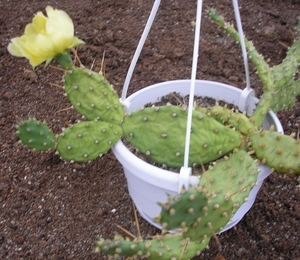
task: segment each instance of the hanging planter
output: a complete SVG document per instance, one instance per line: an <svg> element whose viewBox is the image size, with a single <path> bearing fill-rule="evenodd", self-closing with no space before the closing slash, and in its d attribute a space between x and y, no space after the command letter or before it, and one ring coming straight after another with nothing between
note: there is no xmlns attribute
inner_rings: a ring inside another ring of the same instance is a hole
<svg viewBox="0 0 300 260"><path fill-rule="evenodd" d="M187 182L189 185L198 184L199 178L193 175L189 176L187 180L180 180L185 177L177 173L169 171L152 165L139 158L130 151L121 140L112 148L114 154L123 167L127 180L129 193L135 204L141 216L154 226L161 228L159 224L154 222L154 218L160 213L161 208L157 203L167 201L167 194L176 195L182 187L182 183ZM160 83L150 86L139 91L128 97L126 101L130 103L130 112L137 110L149 103L154 103L170 93L175 92L185 96L189 94L190 80L177 80ZM232 86L216 82L209 81L197 80L195 88L195 95L214 98L216 100L222 100L230 104L238 105L242 94L242 90ZM249 196L249 201L245 203L224 228L224 231L236 224L250 208L254 202L257 193L263 181L271 172L270 168L260 164L260 172L257 178L258 185L254 187ZM264 121L264 128L269 129L271 125L275 126L275 131L280 132L284 132L280 122L274 113L270 111L267 115ZM253 96L249 97L247 109L248 114L252 114L258 100Z"/></svg>

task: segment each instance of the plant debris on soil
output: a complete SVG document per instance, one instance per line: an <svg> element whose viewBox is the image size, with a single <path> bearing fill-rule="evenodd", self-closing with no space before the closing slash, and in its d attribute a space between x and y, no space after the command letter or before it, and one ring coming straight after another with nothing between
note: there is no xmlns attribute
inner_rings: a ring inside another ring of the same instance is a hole
<svg viewBox="0 0 300 260"><path fill-rule="evenodd" d="M111 152L89 163L72 163L62 160L53 152L34 152L19 144L15 132L15 126L22 120L33 117L41 120L45 119L57 135L61 129L81 119L79 114L72 109L61 88L62 72L56 69L58 65L53 63L45 69L43 64L33 71L27 60L13 57L8 53L7 48L11 38L20 36L36 12L45 10L48 5L66 11L73 20L76 36L84 40L86 44L79 47L78 54L82 63L100 72L102 57L106 57L104 74L120 94L130 63L154 1L138 0L84 0L59 0L26 0L22 1L2 0L0 12L0 33L1 37L0 54L0 206L0 259L109 259L105 256L93 253L97 237L112 238L116 231L127 237L117 225L138 236L133 211L133 207L122 168ZM212 239L207 249L193 259L266 259L300 260L300 193L296 176L285 176L274 172L264 183L252 208L236 226L218 236L218 241ZM191 72L194 29L196 13L196 0L171 0L162 2L156 18L134 72L128 95L140 89L159 82L177 79L189 79ZM295 29L300 11L300 0L273 0L255 1L240 0L239 4L245 34L268 61L271 67L282 61L288 48L295 39ZM207 15L203 16L197 78L222 82L241 88L245 87L245 74L240 48L231 38L209 21ZM300 120L300 102L298 97L294 109L278 113L286 134L298 133ZM232 1L226 0L204 1L204 8L214 7L230 22L234 23ZM146 238L159 232L139 216L139 221L142 237ZM261 92L261 84L253 68L250 64L251 85L259 98Z"/></svg>

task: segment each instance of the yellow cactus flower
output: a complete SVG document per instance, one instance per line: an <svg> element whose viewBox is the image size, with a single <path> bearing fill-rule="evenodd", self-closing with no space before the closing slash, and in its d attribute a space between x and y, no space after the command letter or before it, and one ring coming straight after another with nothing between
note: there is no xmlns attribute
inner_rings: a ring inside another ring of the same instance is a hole
<svg viewBox="0 0 300 260"><path fill-rule="evenodd" d="M66 52L66 50L84 43L83 41L76 37L74 37L74 26L72 20L64 11L55 9L49 6L46 8L47 18L42 12L38 12L34 17L31 23L26 26L24 35L12 39L11 42L8 46L8 50L13 56L24 57L28 59L33 68L46 61L46 65L50 63L53 58Z"/></svg>

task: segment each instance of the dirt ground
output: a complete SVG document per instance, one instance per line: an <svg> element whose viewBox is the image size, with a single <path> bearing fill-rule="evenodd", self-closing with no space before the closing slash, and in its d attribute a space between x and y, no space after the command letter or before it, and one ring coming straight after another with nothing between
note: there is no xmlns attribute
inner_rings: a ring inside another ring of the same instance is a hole
<svg viewBox="0 0 300 260"><path fill-rule="evenodd" d="M49 84L61 84L62 73L54 68L39 66L33 73L26 59L18 59L9 55L7 48L11 38L21 35L35 12L44 10L47 5L66 11L74 21L76 35L87 43L78 49L81 62L90 68L94 62L94 69L99 71L102 57L105 51L105 72L108 79L120 93L132 57L154 1L142 0L63 0L59 1L49 0L0 0L0 19L0 164L0 259L107 259L106 256L93 253L96 237L112 238L114 231L118 231L117 224L137 235L131 202L122 168L111 152L91 163L69 163L59 159L53 152L47 153L33 152L20 145L15 134L15 126L19 120L34 117L45 120L58 134L63 127L81 117L73 110L60 111L70 106L61 89ZM300 192L296 176L286 177L274 172L264 183L253 207L236 227L218 236L221 248L213 238L209 248L193 259L267 259L300 260ZM129 93L161 81L189 78L191 73L192 55L196 0L170 0L162 2L158 14L132 78ZM240 0L241 13L245 34L268 60L271 65L278 64L285 56L285 52L295 38L294 29L297 23L296 19L300 14L300 0ZM219 81L243 88L245 84L245 76L239 47L203 15L199 63L197 78ZM298 97L295 109L278 114L287 133L298 132L300 120L300 101ZM231 1L227 0L205 1L204 7L213 6L229 21L234 22ZM159 232L139 217L143 238ZM260 83L251 65L251 86L256 89L256 95L260 96Z"/></svg>

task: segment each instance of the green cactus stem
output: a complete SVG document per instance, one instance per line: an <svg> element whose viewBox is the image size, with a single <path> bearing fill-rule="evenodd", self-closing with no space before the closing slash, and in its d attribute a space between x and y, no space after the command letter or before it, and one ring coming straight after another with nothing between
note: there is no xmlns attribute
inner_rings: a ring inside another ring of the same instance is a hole
<svg viewBox="0 0 300 260"><path fill-rule="evenodd" d="M192 187L188 190L184 190L178 195L174 197L170 196L166 203L161 203L162 210L159 216L155 217L155 221L160 223L163 228L163 232L174 229L181 229L183 238L187 238L191 241L203 242L203 241L221 231L223 227L227 224L232 216L233 202L231 198L226 198L221 194L214 193L202 186L197 187Z"/></svg>
<svg viewBox="0 0 300 260"><path fill-rule="evenodd" d="M81 68L74 68L68 71L65 76L65 90L68 98L76 110L83 115L86 119L91 120L97 119L98 120L119 124L124 116L124 112L118 96L112 87L106 79L100 74L87 69Z"/></svg>
<svg viewBox="0 0 300 260"><path fill-rule="evenodd" d="M273 81L269 66L262 56L257 52L252 42L251 42L246 39L245 40L245 45L248 52L248 55L251 61L257 69L258 75L264 85L266 90L270 90L272 87L272 81ZM215 9L209 9L207 12L212 21L215 23L229 34L236 42L240 43L240 39L239 34L234 27L226 22L225 21L223 17L219 16Z"/></svg>
<svg viewBox="0 0 300 260"><path fill-rule="evenodd" d="M181 167L183 164L185 141L187 110L176 106L164 106L160 107L151 107L136 111L125 117L122 124L123 132L127 140L139 149L139 151L149 156L158 163L166 165L170 167ZM204 164L216 159L227 153L241 144L241 136L238 132L226 127L212 118L194 110L193 115L191 141L189 157L189 165Z"/></svg>
<svg viewBox="0 0 300 260"><path fill-rule="evenodd" d="M242 134L247 135L251 132L256 128L252 122L254 118L249 118L243 113L217 105L216 105L212 107L205 110L206 115L211 116L218 121L223 124L232 127L230 128L235 128L236 131L240 131ZM203 111L203 108L199 107L194 108L198 111Z"/></svg>
<svg viewBox="0 0 300 260"><path fill-rule="evenodd" d="M260 127L267 112L270 110L277 112L281 111L285 109L292 108L295 102L296 95L300 93L300 80L295 77L299 68L300 58L300 44L299 35L300 27L298 22L297 35L297 39L289 49L285 58L282 63L271 68L269 66L262 56L256 50L252 42L248 41L246 38L244 39L249 58L256 69L259 77L263 85L264 93L261 97L253 116L255 125ZM238 42L240 42L240 38L238 33L233 26L225 22L223 18L218 15L215 9L209 9L208 13L213 22L214 22L227 32L232 38Z"/></svg>
<svg viewBox="0 0 300 260"><path fill-rule="evenodd" d="M70 50L67 50L65 53L61 54L56 57L56 61L65 69L72 69L73 67L73 61L70 54Z"/></svg>
<svg viewBox="0 0 300 260"><path fill-rule="evenodd" d="M270 167L281 173L295 174L300 172L300 139L296 140L292 136L283 135L279 133L265 130L260 131L256 131L250 134L250 138L251 146L254 151L256 156L260 159L262 163L266 164Z"/></svg>
<svg viewBox="0 0 300 260"><path fill-rule="evenodd" d="M56 148L60 156L67 160L76 161L88 161L92 160L105 153L117 142L122 134L122 130L119 125L101 121L84 121L76 124L64 130L60 135L57 140L57 146Z"/></svg>
<svg viewBox="0 0 300 260"><path fill-rule="evenodd" d="M234 206L233 213L245 202L247 201L249 193L256 184L257 176L259 171L257 163L250 154L243 150L235 149L229 157L225 157L224 160L214 164L212 168L208 169L202 176L200 180L199 185L204 185L206 188L211 190L211 192L221 194L226 198L230 198L234 201Z"/></svg>
<svg viewBox="0 0 300 260"><path fill-rule="evenodd" d="M206 248L210 240L210 237L206 238L205 240L200 242L190 241L187 239L181 237L180 233L178 234L167 234L162 236L158 235L150 239L146 240L136 239L132 241L125 239L120 235L116 235L113 240L109 240L99 239L97 243L96 252L99 253L103 253L112 256L113 259L118 259L122 256L130 257L130 259L146 259L144 258L155 260L185 260L192 259L194 256L199 255L202 250Z"/></svg>
<svg viewBox="0 0 300 260"><path fill-rule="evenodd" d="M47 125L46 123L39 121L35 119L30 119L20 123L17 127L17 134L23 144L32 149L43 151L45 151L50 150L55 148L56 139L54 135Z"/></svg>

